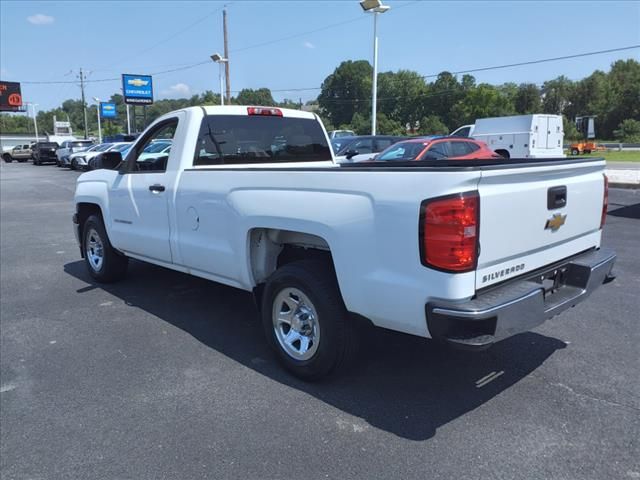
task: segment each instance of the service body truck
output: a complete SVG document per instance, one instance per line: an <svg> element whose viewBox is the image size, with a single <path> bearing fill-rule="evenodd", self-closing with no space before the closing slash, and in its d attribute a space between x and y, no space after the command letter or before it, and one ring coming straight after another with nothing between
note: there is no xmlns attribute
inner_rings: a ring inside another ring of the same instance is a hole
<svg viewBox="0 0 640 480"><path fill-rule="evenodd" d="M480 349L537 325L586 298L609 277L616 254L600 246L607 201L607 186L602 159L538 161L520 160L446 160L398 163L378 162L339 165L335 162L326 131L314 113L266 107L225 106L188 108L162 115L139 137L123 160L118 152L103 153L102 168L81 175L76 182L74 228L89 273L99 282L112 282L124 277L129 257L254 292L266 337L284 366L303 379L318 378L338 369L350 355L366 323L466 348ZM173 139L170 153L140 159L145 147L158 138Z"/></svg>
<svg viewBox="0 0 640 480"><path fill-rule="evenodd" d="M506 158L564 158L563 147L564 134L562 116L558 115L532 114L478 119L475 124L462 126L453 132L450 136L459 136L470 137L485 142L492 150Z"/></svg>

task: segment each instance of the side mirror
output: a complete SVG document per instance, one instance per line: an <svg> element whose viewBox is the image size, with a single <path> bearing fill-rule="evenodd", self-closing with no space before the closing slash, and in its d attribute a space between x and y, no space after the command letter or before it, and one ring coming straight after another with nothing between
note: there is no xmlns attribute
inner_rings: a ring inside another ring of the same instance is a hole
<svg viewBox="0 0 640 480"><path fill-rule="evenodd" d="M356 150L350 149L345 152L346 159L350 159L359 154L360 153Z"/></svg>
<svg viewBox="0 0 640 480"><path fill-rule="evenodd" d="M118 170L119 167L123 160L120 152L114 151L109 151L107 152L103 152L99 157L95 159L95 169L101 169Z"/></svg>

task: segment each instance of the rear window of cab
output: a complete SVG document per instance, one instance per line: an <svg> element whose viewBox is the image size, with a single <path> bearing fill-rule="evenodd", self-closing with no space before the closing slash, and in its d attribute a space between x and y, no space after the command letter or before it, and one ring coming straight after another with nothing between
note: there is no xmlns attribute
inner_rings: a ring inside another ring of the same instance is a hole
<svg viewBox="0 0 640 480"><path fill-rule="evenodd" d="M277 115L208 115L203 119L198 136L193 165L198 166L254 163L276 163L328 161L332 160L331 150L320 123L314 119L284 117Z"/></svg>

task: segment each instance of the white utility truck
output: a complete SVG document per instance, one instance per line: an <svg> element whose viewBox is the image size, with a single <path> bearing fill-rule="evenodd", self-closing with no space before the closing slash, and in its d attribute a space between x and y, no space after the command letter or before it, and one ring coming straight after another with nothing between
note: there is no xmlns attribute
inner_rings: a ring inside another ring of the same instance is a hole
<svg viewBox="0 0 640 480"><path fill-rule="evenodd" d="M474 125L465 125L452 132L451 136L469 137L485 142L492 150L506 158L564 158L563 143L564 136L562 116L558 115L536 114L511 116L477 119Z"/></svg>
<svg viewBox="0 0 640 480"><path fill-rule="evenodd" d="M284 366L303 379L317 378L337 369L350 354L366 323L471 349L485 348L497 341L532 328L581 301L608 279L616 254L599 246L607 208L607 182L602 159L538 161L514 160L446 160L402 163L376 162L336 165L326 132L317 115L308 112L264 107L225 106L188 108L162 115L138 138L123 161L119 152L104 152L101 168L81 175L76 182L74 228L88 271L98 282L112 282L125 276L129 257L254 292L257 299L266 336ZM145 147L158 138L173 140L170 153L140 159Z"/></svg>

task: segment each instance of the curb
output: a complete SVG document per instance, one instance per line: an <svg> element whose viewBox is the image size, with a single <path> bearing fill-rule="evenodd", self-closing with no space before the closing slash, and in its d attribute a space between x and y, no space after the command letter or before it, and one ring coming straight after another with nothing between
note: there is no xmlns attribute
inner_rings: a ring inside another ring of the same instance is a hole
<svg viewBox="0 0 640 480"><path fill-rule="evenodd" d="M640 169L612 169L606 168L605 173L609 180L609 187L615 188L640 189Z"/></svg>
<svg viewBox="0 0 640 480"><path fill-rule="evenodd" d="M640 184L630 183L609 183L609 187L611 188L628 189L640 189Z"/></svg>

